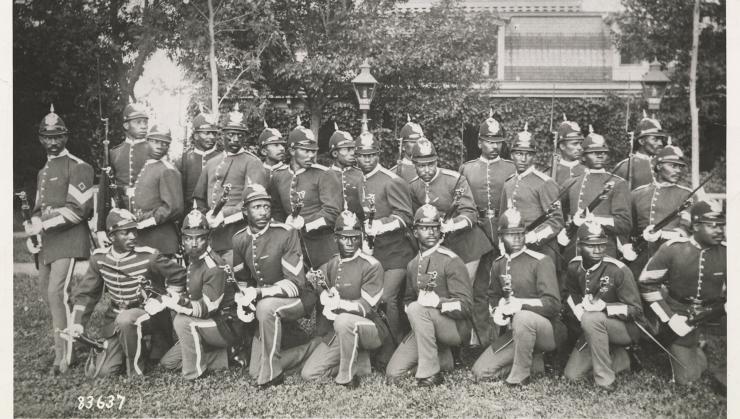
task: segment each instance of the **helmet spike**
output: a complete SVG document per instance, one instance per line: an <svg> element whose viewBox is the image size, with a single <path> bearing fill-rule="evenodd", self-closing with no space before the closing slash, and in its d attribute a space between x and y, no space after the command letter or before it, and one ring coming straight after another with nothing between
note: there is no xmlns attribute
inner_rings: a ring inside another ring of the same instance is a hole
<svg viewBox="0 0 740 419"><path fill-rule="evenodd" d="M335 132L336 131L340 130L338 128L338 126L335 120L334 125Z"/></svg>
<svg viewBox="0 0 740 419"><path fill-rule="evenodd" d="M407 122L411 122L410 114L407 113Z"/></svg>
<svg viewBox="0 0 740 419"><path fill-rule="evenodd" d="M566 114L565 113L561 114L563 115L563 121L567 121Z"/></svg>
<svg viewBox="0 0 740 419"><path fill-rule="evenodd" d="M648 117L647 113L645 109L642 110L643 116L643 118L648 118Z"/></svg>
<svg viewBox="0 0 740 419"><path fill-rule="evenodd" d="M673 137L669 136L668 135L666 145L670 146L671 144L672 146L672 138Z"/></svg>
<svg viewBox="0 0 740 419"><path fill-rule="evenodd" d="M55 113L54 106L52 102L50 105L50 113Z"/></svg>
<svg viewBox="0 0 740 419"><path fill-rule="evenodd" d="M202 103L200 102L198 102L199 113L204 113L204 108Z"/></svg>
<svg viewBox="0 0 740 419"><path fill-rule="evenodd" d="M525 122L524 127L524 131L527 132L528 130L528 122Z"/></svg>
<svg viewBox="0 0 740 419"><path fill-rule="evenodd" d="M493 110L491 107L489 110L489 118L493 118Z"/></svg>
<svg viewBox="0 0 740 419"><path fill-rule="evenodd" d="M233 107L233 111L239 111L239 105L238 101L236 102L235 102Z"/></svg>
<svg viewBox="0 0 740 419"><path fill-rule="evenodd" d="M302 126L302 122L299 114L298 116L297 114L296 118L296 122L297 126Z"/></svg>
<svg viewBox="0 0 740 419"><path fill-rule="evenodd" d="M264 127L265 128L269 128L269 127L265 119L263 119Z"/></svg>
<svg viewBox="0 0 740 419"><path fill-rule="evenodd" d="M589 133L594 133L594 130L592 125L590 123L589 125Z"/></svg>
<svg viewBox="0 0 740 419"><path fill-rule="evenodd" d="M196 199L193 199L193 205L192 209L195 210L197 209L197 204Z"/></svg>

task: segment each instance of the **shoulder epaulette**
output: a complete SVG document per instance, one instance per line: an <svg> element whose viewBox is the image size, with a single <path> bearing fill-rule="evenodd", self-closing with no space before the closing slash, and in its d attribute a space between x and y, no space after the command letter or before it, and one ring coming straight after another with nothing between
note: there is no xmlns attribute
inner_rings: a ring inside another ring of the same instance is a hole
<svg viewBox="0 0 740 419"><path fill-rule="evenodd" d="M380 263L377 259L372 256L366 254L362 252L359 252L359 257L365 260L371 264L371 265L375 265Z"/></svg>
<svg viewBox="0 0 740 419"><path fill-rule="evenodd" d="M511 179L517 175L517 173L514 173L512 174L504 180L507 181Z"/></svg>
<svg viewBox="0 0 740 419"><path fill-rule="evenodd" d="M204 258L205 263L208 268L213 268L217 266L217 264L214 260L210 255L206 255Z"/></svg>
<svg viewBox="0 0 740 419"><path fill-rule="evenodd" d="M440 246L437 250L440 253L444 254L453 258L458 257L459 257L455 252L449 249Z"/></svg>
<svg viewBox="0 0 740 419"><path fill-rule="evenodd" d="M160 160L164 165L167 168L171 170L176 170L176 168L171 162L161 159L163 160Z"/></svg>
<svg viewBox="0 0 740 419"><path fill-rule="evenodd" d="M551 179L548 175L536 169L535 169L530 172L541 178L542 180L547 181L547 180Z"/></svg>
<svg viewBox="0 0 740 419"><path fill-rule="evenodd" d="M443 174L456 178L460 176L460 173L456 171L450 170L451 169L440 168L440 172Z"/></svg>
<svg viewBox="0 0 740 419"><path fill-rule="evenodd" d="M538 260L540 260L547 256L543 254L527 248L526 250L525 248L525 253Z"/></svg>
<svg viewBox="0 0 740 419"><path fill-rule="evenodd" d="M418 175L416 176L409 181L409 183L413 182L421 178Z"/></svg>
<svg viewBox="0 0 740 419"><path fill-rule="evenodd" d="M287 231L289 231L293 230L293 227L287 224L275 221L270 221L270 226L273 227L273 226L276 227L281 228Z"/></svg>
<svg viewBox="0 0 740 419"><path fill-rule="evenodd" d="M245 149L245 154L254 158L261 161L261 159L256 155L250 151L246 150Z"/></svg>
<svg viewBox="0 0 740 419"><path fill-rule="evenodd" d="M107 254L109 251L111 247L100 247L102 248L97 248L93 250L93 254Z"/></svg>
<svg viewBox="0 0 740 419"><path fill-rule="evenodd" d="M689 238L683 237L676 237L678 238L671 239L664 243L665 246L670 246L677 243L684 243L689 241Z"/></svg>
<svg viewBox="0 0 740 419"><path fill-rule="evenodd" d="M311 168L315 168L320 170L325 171L329 170L329 168L323 165L316 163L310 166Z"/></svg>
<svg viewBox="0 0 740 419"><path fill-rule="evenodd" d="M138 252L151 253L153 254L158 252L157 250L151 247L145 246L137 246L133 249Z"/></svg>
<svg viewBox="0 0 740 419"><path fill-rule="evenodd" d="M505 257L504 256L503 254L501 255L494 260L497 261Z"/></svg>
<svg viewBox="0 0 740 419"><path fill-rule="evenodd" d="M379 166L379 171L387 175L393 179L400 178L397 174L381 166Z"/></svg>
<svg viewBox="0 0 740 419"><path fill-rule="evenodd" d="M649 183L647 184L641 185L634 189L633 188L633 192L634 192L648 188L648 187L652 185Z"/></svg>
<svg viewBox="0 0 740 419"><path fill-rule="evenodd" d="M232 239L239 235L247 230L248 226L245 226L245 227L239 230L233 234Z"/></svg>
<svg viewBox="0 0 740 419"><path fill-rule="evenodd" d="M120 148L124 145L126 144L125 138L122 142L114 146L109 150L113 151L111 150L116 150Z"/></svg>
<svg viewBox="0 0 740 419"><path fill-rule="evenodd" d="M580 264L582 260L582 256L576 256L570 260L569 264L576 262L576 263Z"/></svg>
<svg viewBox="0 0 740 419"><path fill-rule="evenodd" d="M692 192L692 189L683 185L675 184L673 185L675 186L686 191L691 192Z"/></svg>
<svg viewBox="0 0 740 419"><path fill-rule="evenodd" d="M81 159L71 153L68 152L67 156L72 160L76 161L79 164L88 164L85 162Z"/></svg>
<svg viewBox="0 0 740 419"><path fill-rule="evenodd" d="M612 263L620 268L623 268L627 266L622 262L618 260L608 256L606 256L602 259L606 262Z"/></svg>
<svg viewBox="0 0 740 419"><path fill-rule="evenodd" d="M514 165L514 162L512 160L508 159L501 158L502 161L505 162L509 163L513 165Z"/></svg>

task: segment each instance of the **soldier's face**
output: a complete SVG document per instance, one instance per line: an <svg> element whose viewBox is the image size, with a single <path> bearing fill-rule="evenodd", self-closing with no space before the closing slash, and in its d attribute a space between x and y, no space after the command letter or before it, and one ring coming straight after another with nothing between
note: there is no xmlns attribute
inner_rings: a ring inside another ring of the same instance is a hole
<svg viewBox="0 0 740 419"><path fill-rule="evenodd" d="M338 246L339 251L342 258L347 258L353 256L359 248L361 241L361 236L357 235L353 235L335 234L335 240Z"/></svg>
<svg viewBox="0 0 740 419"><path fill-rule="evenodd" d="M414 235L418 242L421 248L424 250L434 247L440 239L440 230L439 226L418 225L414 227Z"/></svg>
<svg viewBox="0 0 740 419"><path fill-rule="evenodd" d="M349 167L354 166L356 162L355 153L355 147L344 147L332 152L336 160L337 164L341 167Z"/></svg>
<svg viewBox="0 0 740 419"><path fill-rule="evenodd" d="M411 158L413 150L414 145L416 144L416 140L403 140L402 146L403 148L404 155L409 158Z"/></svg>
<svg viewBox="0 0 740 419"><path fill-rule="evenodd" d="M424 182L430 182L435 175L437 171L437 160L429 162L422 162L414 163L417 174Z"/></svg>
<svg viewBox="0 0 740 419"><path fill-rule="evenodd" d="M518 173L521 173L527 170L533 163L535 153L526 151L521 151L517 150L511 152L511 158L515 165L515 167Z"/></svg>
<svg viewBox="0 0 740 419"><path fill-rule="evenodd" d="M358 154L357 161L358 166L364 174L367 174L376 168L378 164L379 160L379 153L372 153L364 154Z"/></svg>
<svg viewBox="0 0 740 419"><path fill-rule="evenodd" d="M270 201L264 200L257 200L250 202L246 205L245 210L248 222L253 232L259 231L265 228L271 217L271 205Z"/></svg>
<svg viewBox="0 0 740 419"><path fill-rule="evenodd" d="M113 248L116 252L123 253L128 252L133 250L136 245L136 241L138 236L137 230L132 228L133 229L119 230L115 231L109 234Z"/></svg>
<svg viewBox="0 0 740 419"><path fill-rule="evenodd" d="M68 139L67 135L58 135L52 136L40 135L39 139L47 154L54 156L58 155L65 149Z"/></svg>
<svg viewBox="0 0 740 419"><path fill-rule="evenodd" d="M715 246L725 239L725 224L721 223L694 223L693 226L695 240L700 244L704 246Z"/></svg>
<svg viewBox="0 0 740 419"><path fill-rule="evenodd" d="M583 151L582 144L581 140L562 141L558 146L561 152L563 159L569 161L573 161L578 160L581 156Z"/></svg>
<svg viewBox="0 0 740 419"><path fill-rule="evenodd" d="M224 149L231 153L236 153L242 148L242 144L239 133L240 132L230 130L222 132L223 139Z"/></svg>
<svg viewBox="0 0 740 419"><path fill-rule="evenodd" d="M583 154L583 161L586 166L591 169L600 169L604 168L608 158L608 153L605 151L598 151L596 152L591 152Z"/></svg>
<svg viewBox="0 0 740 419"><path fill-rule="evenodd" d="M664 144L663 141L663 137L659 136L648 135L637 140L642 145L642 149L650 156L654 155L663 148Z"/></svg>
<svg viewBox="0 0 740 419"><path fill-rule="evenodd" d="M184 234L182 237L184 249L187 256L192 257L198 257L206 251L208 244L208 234L192 235Z"/></svg>
<svg viewBox="0 0 740 419"><path fill-rule="evenodd" d="M523 248L525 241L525 235L523 231L521 232L506 232L500 235L507 253L510 254L517 252Z"/></svg>
<svg viewBox="0 0 740 419"><path fill-rule="evenodd" d="M206 150L210 149L215 145L216 139L216 133L213 131L200 131L195 133L195 146L202 150Z"/></svg>
<svg viewBox="0 0 740 419"><path fill-rule="evenodd" d="M149 150L149 154L151 158L157 160L161 159L165 155L166 155L169 149L169 143L165 141L162 141L154 139L148 139Z"/></svg>
<svg viewBox="0 0 740 419"><path fill-rule="evenodd" d="M268 144L262 147L262 154L269 162L273 164L285 160L285 148L284 144L278 143L276 144Z"/></svg>
<svg viewBox="0 0 740 419"><path fill-rule="evenodd" d="M658 181L662 182L677 183L680 179L683 173L684 165L670 162L665 162L663 163L659 163L656 167L658 177Z"/></svg>
<svg viewBox="0 0 740 419"><path fill-rule="evenodd" d="M487 159L494 159L498 157L500 153L501 147L504 142L489 140L491 139L481 139L478 141L478 145L481 151L482 156Z"/></svg>
<svg viewBox="0 0 740 419"><path fill-rule="evenodd" d="M590 266L597 263L602 260L605 254L606 248L606 244L589 244L579 243L580 252L586 265Z"/></svg>
<svg viewBox="0 0 740 419"><path fill-rule="evenodd" d="M135 139L140 139L145 138L148 130L148 118L137 118L132 120L124 122L123 126L127 136L131 137Z"/></svg>
<svg viewBox="0 0 740 419"><path fill-rule="evenodd" d="M316 150L312 150L301 148L291 148L291 155L293 162L301 168L305 168L310 167L314 163L316 155Z"/></svg>

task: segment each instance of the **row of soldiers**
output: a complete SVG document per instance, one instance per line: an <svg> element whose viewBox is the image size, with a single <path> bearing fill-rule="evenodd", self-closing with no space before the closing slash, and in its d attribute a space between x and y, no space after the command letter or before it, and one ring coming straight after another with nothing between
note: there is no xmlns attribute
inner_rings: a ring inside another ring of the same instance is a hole
<svg viewBox="0 0 740 419"><path fill-rule="evenodd" d="M564 375L577 380L592 371L597 386L612 390L616 372L631 368L627 346L662 333L676 382L695 382L706 367L697 326L723 317L726 280L724 213L713 203L693 201L691 191L677 183L685 164L681 150L668 142L657 120L645 117L638 125L637 152L611 172L605 170L610 150L605 138L591 131L584 137L578 124L563 120L556 139L560 154L554 179L535 168L536 142L526 126L510 143L511 161L500 156L505 139L500 123L490 115L479 127L480 158L464 163L458 172L438 167L437 148L411 120L401 129L402 160L390 171L379 164L380 143L364 126L358 138L338 129L330 138L331 168L316 164L318 145L312 131L298 124L285 140L279 131L266 127L259 137L261 159L245 149L243 115L235 109L220 126L214 115L199 114L194 120L193 148L176 164L165 159L171 139L169 131L155 124L149 130L147 113L135 104L124 109L126 140L109 153L121 206L110 211L97 240L105 245L93 251L87 222L93 210L92 167L66 151L67 128L54 110L42 120L38 135L50 158L39 174L34 217L25 224L28 235L41 235L39 278L47 293L55 334L54 373L63 372L71 363L73 341L92 343L99 352L89 358L85 373L95 377L124 369L130 374L143 374L152 359L193 379L234 359L249 357L250 374L261 387L280 384L287 370L299 369L305 379L333 376L338 384L354 386L373 364L395 380L413 373L420 385L439 385L461 346L486 348L472 369L476 378L504 377L509 385L523 385L544 368L543 352L570 351ZM83 332L93 309L104 293L111 297L100 344ZM72 284L75 259L91 257L88 272ZM308 337L297 321L316 313L315 337ZM186 270L173 260L181 245L189 263ZM237 352L251 339L249 354ZM220 133L223 152L214 146ZM184 210L193 201L193 210L183 218Z"/></svg>

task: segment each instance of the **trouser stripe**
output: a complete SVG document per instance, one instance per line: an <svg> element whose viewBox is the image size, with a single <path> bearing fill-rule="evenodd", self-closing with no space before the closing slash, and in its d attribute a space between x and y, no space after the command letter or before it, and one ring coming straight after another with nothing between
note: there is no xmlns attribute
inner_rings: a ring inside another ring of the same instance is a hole
<svg viewBox="0 0 740 419"><path fill-rule="evenodd" d="M272 346L269 357L270 375L270 380L273 380L274 368L273 364L279 335L280 337L279 329L281 322L279 311L284 309L293 307L302 302L298 299L291 303L284 306L280 307L275 310L275 327L273 335L273 341Z"/></svg>
<svg viewBox="0 0 740 419"><path fill-rule="evenodd" d="M76 262L76 258L71 258L67 273L65 279L63 289L63 304L65 309L66 325L65 327L69 327L72 322L72 312L69 306L69 294L68 289L73 275ZM66 342L66 350L65 357L67 365L71 364L71 360L73 347L73 342L71 339Z"/></svg>

